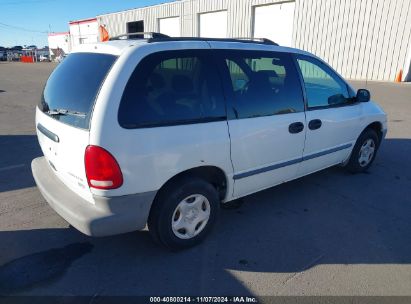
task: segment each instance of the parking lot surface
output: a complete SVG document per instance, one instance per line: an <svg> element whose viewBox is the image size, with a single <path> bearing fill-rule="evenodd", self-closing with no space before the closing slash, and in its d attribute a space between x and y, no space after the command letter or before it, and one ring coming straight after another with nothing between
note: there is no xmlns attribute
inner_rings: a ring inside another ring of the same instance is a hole
<svg viewBox="0 0 411 304"><path fill-rule="evenodd" d="M186 251L174 253L166 251L152 242L147 231L102 238L90 238L73 229L49 207L35 186L30 169L30 160L41 155L35 134L34 112L46 80L55 65L50 63L27 64L15 63L0 63L0 294L27 295L86 295L91 296L118 295L306 295L411 295L411 84L353 82L355 87L366 87L371 90L373 97L388 113L389 131L373 166L367 174L352 175L337 167L320 172L247 197L235 208L222 211L219 223L210 237L201 245Z"/></svg>

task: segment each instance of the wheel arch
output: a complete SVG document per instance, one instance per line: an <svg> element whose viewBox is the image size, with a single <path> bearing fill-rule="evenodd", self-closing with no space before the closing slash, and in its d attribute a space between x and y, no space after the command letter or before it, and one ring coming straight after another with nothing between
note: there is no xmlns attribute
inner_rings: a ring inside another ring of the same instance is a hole
<svg viewBox="0 0 411 304"><path fill-rule="evenodd" d="M224 171L220 168L215 166L201 166L185 170L175 175L166 181L158 191L154 200L155 201L165 192L171 188L177 183L184 179L191 178L200 178L208 182L213 185L217 191L219 195L220 200L224 200L227 196L228 184L228 180L227 176Z"/></svg>
<svg viewBox="0 0 411 304"><path fill-rule="evenodd" d="M362 133L361 133L362 135L365 131L369 129L374 130L377 134L379 141L379 143L380 145L383 137L383 127L382 123L378 121L375 121L371 123L365 128L364 129Z"/></svg>

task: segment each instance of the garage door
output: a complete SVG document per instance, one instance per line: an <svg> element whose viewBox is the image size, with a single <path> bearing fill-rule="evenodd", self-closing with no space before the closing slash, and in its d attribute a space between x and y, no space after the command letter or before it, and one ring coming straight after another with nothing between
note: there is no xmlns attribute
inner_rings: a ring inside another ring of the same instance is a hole
<svg viewBox="0 0 411 304"><path fill-rule="evenodd" d="M179 37L181 36L180 29L180 18L178 17L171 17L173 18L169 18L159 19L159 25L160 33L166 34L167 35L171 37Z"/></svg>
<svg viewBox="0 0 411 304"><path fill-rule="evenodd" d="M220 11L216 12L200 14L200 18L199 19L200 23L199 28L200 26L199 37L220 38L227 38L227 11Z"/></svg>
<svg viewBox="0 0 411 304"><path fill-rule="evenodd" d="M286 3L262 6L258 6L254 8L254 37L259 38L268 38L284 46L292 46L292 39L294 15L295 1Z"/></svg>

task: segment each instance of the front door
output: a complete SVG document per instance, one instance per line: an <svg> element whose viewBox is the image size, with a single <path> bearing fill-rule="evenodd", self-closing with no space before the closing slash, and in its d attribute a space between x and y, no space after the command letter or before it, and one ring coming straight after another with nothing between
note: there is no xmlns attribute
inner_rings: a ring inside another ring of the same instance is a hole
<svg viewBox="0 0 411 304"><path fill-rule="evenodd" d="M355 94L341 78L328 66L319 60L308 56L297 56L297 60L303 79L305 88L307 103L306 119L307 123L306 141L304 150L303 161L298 172L298 176L302 176L342 162L348 158L355 142L361 118L361 105L353 99Z"/></svg>

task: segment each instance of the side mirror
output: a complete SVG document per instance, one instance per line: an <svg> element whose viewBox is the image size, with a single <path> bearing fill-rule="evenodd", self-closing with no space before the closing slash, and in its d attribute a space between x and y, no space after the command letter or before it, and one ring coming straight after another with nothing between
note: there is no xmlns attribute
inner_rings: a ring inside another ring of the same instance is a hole
<svg viewBox="0 0 411 304"><path fill-rule="evenodd" d="M369 102L371 98L371 94L369 90L365 89L359 89L357 92L356 98L357 102Z"/></svg>

